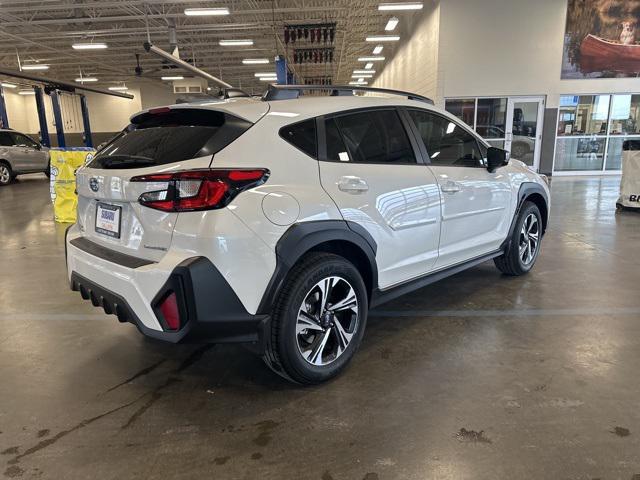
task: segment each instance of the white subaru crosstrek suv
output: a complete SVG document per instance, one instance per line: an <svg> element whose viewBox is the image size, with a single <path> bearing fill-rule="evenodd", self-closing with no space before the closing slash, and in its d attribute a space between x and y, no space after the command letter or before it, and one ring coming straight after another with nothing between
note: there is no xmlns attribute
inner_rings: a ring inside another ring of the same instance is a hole
<svg viewBox="0 0 640 480"><path fill-rule="evenodd" d="M390 91L395 97L344 95L345 87L336 87L331 96L299 96L300 92L314 87L272 86L262 100L238 98L149 109L133 116L129 126L77 172L78 222L68 230L66 241L68 274L72 289L124 322L132 322L144 335L169 341L252 342L275 373L305 385L325 381L340 372L353 356L363 338L369 308L490 259L508 276L527 273L536 262L549 213L549 191L545 178L486 142L455 117L434 108L428 99L404 92Z"/></svg>

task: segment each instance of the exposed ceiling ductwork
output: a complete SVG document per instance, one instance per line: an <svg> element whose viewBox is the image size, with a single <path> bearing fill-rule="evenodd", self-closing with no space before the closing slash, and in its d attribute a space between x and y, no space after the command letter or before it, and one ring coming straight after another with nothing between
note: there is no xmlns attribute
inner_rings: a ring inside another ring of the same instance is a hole
<svg viewBox="0 0 640 480"><path fill-rule="evenodd" d="M236 0L219 6L228 7L229 14L217 16L189 16L183 12L194 5L191 0L171 0L164 2L150 2L142 0L107 0L100 2L48 2L46 7L34 9L32 1L13 0L3 3L0 13L0 65L17 70L16 51L25 63L38 62L50 65L49 75L72 83L79 70L95 73L100 85L119 84L136 78L136 54L144 53L142 43L146 40L164 51L190 61L197 60L197 68L213 74L219 79L254 93L261 93L266 85L254 76L255 72L274 71L274 57L284 55L299 79L331 78L334 83L348 83L353 69L364 67L357 58L371 54L371 46L364 41L366 36L383 32L389 15L377 10L378 0L288 0L274 3L270 0ZM140 55L145 79L158 80L167 73L167 59L156 55ZM108 44L108 49L76 51L70 46L77 42L102 42ZM323 30L321 42L310 26L335 23L335 29L329 29L326 39ZM254 44L242 46L221 46L220 40L251 39ZM242 62L247 59L267 59L268 63L259 68ZM296 42L285 43L285 32L293 33L294 25ZM318 56L314 51L305 59L304 49L318 49ZM334 49L330 56L324 55L325 46ZM302 58L303 62L293 62L297 49L302 49L295 58ZM309 33L305 37L305 24Z"/></svg>

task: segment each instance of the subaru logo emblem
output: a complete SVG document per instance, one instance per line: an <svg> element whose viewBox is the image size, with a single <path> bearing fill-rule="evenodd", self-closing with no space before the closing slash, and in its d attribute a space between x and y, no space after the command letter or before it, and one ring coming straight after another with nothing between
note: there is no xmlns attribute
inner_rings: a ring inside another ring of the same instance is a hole
<svg viewBox="0 0 640 480"><path fill-rule="evenodd" d="M90 189L94 192L98 192L99 188L99 182L97 178L93 177L91 177L89 181L89 185Z"/></svg>

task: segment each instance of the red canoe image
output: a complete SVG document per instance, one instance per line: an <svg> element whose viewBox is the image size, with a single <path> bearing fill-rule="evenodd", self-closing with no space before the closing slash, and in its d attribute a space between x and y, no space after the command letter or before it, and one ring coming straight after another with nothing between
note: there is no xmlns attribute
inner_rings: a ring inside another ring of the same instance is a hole
<svg viewBox="0 0 640 480"><path fill-rule="evenodd" d="M610 71L636 75L640 74L640 45L627 45L614 41L608 40L589 34L583 39L580 49L580 70L584 73L599 71Z"/></svg>

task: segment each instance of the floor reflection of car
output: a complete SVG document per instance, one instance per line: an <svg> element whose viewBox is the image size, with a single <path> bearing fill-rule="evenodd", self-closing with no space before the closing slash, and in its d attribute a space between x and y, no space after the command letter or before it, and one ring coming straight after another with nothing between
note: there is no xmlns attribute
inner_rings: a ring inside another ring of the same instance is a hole
<svg viewBox="0 0 640 480"><path fill-rule="evenodd" d="M23 134L10 129L0 129L0 186L9 184L16 176L21 174L42 172L49 175L49 151L38 142Z"/></svg>
<svg viewBox="0 0 640 480"><path fill-rule="evenodd" d="M511 155L513 158L522 160L529 154L533 152L535 148L535 137L519 134L513 131L513 138L511 146ZM506 132L501 128L494 126L477 126L477 132L487 140L496 139L506 139Z"/></svg>

